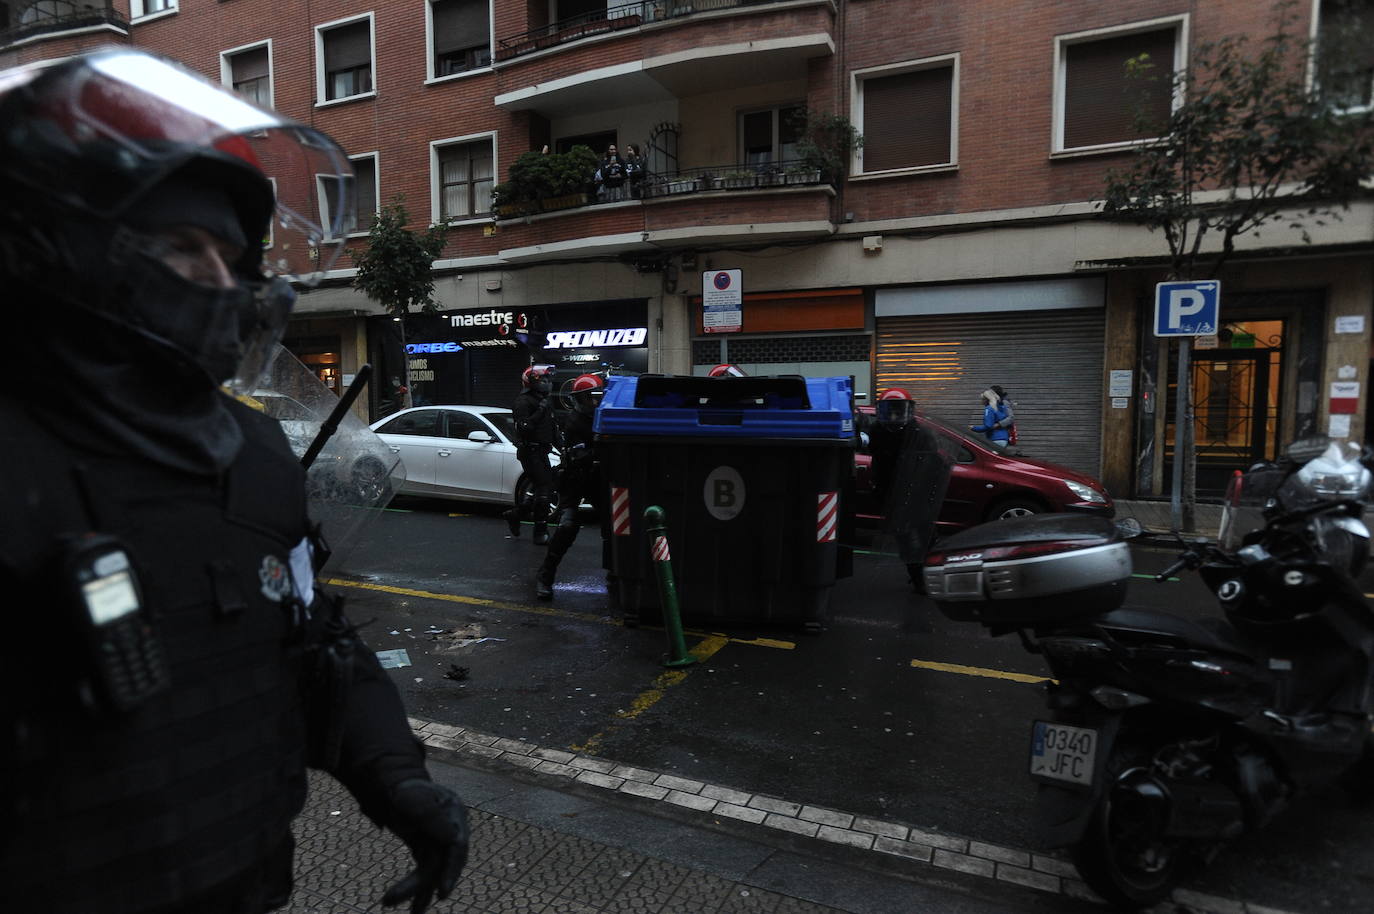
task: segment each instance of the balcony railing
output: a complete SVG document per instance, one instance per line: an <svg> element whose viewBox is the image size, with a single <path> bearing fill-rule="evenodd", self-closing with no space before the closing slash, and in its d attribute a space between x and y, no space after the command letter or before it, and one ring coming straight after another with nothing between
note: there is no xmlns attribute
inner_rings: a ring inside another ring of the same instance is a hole
<svg viewBox="0 0 1374 914"><path fill-rule="evenodd" d="M497 60L505 60L563 44L593 35L638 27L642 24L690 16L696 13L779 2L776 0L641 0L572 17L513 36L498 40Z"/></svg>
<svg viewBox="0 0 1374 914"><path fill-rule="evenodd" d="M0 31L0 46L6 46L34 36L108 24L127 29L129 23L125 14L114 8L113 0L105 0L104 4L35 2L26 6L21 3L11 4L8 23Z"/></svg>
<svg viewBox="0 0 1374 914"><path fill-rule="evenodd" d="M788 187L823 185L827 183L820 169L799 160L760 164L734 164L683 169L668 173L648 173L640 183L627 183L618 188L608 188L599 193L576 194L539 201L537 205L497 205L496 218L515 218L541 212L563 211L603 203L612 203L715 191L773 190Z"/></svg>

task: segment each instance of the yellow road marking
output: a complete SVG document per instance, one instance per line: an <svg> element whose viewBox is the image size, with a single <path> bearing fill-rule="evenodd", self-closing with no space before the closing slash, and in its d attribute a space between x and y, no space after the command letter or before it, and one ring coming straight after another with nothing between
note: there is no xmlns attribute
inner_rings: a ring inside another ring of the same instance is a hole
<svg viewBox="0 0 1374 914"><path fill-rule="evenodd" d="M618 720L631 720L641 715L664 697L667 689L679 684L687 678L691 670L687 668L665 671L657 676L649 688L635 697L628 708L617 712L614 717ZM712 635L705 638L687 652L701 662L707 660L733 639L719 635ZM604 730L588 738L584 743L570 747L571 751L591 753L597 753L608 732ZM617 721L612 721L612 727L616 726Z"/></svg>
<svg viewBox="0 0 1374 914"><path fill-rule="evenodd" d="M932 661L926 661L913 659L909 662L912 667L979 677L1001 679L1027 683L1036 683L1053 681L1048 677L1002 671L990 669Z"/></svg>
<svg viewBox="0 0 1374 914"><path fill-rule="evenodd" d="M484 598L442 593L334 578L322 581L328 585L370 590L397 595L413 597L557 617L617 626L623 626L624 622L611 616L576 612L545 606L512 603ZM721 637L733 643L790 650L795 648L795 643L764 638L748 639L729 638L721 633L709 633L694 631L686 633L706 638Z"/></svg>
<svg viewBox="0 0 1374 914"><path fill-rule="evenodd" d="M461 595L439 593L408 588L331 578L323 582L330 585L377 591L396 595L417 597L476 606L487 607L608 624L619 625L619 621L607 616L587 613L580 613L548 607L517 604L494 600Z"/></svg>

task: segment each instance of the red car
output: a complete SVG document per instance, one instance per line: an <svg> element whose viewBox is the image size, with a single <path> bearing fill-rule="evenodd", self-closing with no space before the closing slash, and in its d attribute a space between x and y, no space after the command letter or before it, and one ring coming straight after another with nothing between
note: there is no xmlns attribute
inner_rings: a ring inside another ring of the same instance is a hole
<svg viewBox="0 0 1374 914"><path fill-rule="evenodd" d="M995 452L982 437L963 431L931 417L918 414L917 420L944 439L955 459L938 522L940 534L947 534L991 520L1048 512L1077 512L1113 517L1114 503L1099 480L1069 468L1040 460ZM859 523L879 521L882 512L872 493L871 460L862 436L856 456L855 515ZM873 417L874 407L860 406L858 412Z"/></svg>

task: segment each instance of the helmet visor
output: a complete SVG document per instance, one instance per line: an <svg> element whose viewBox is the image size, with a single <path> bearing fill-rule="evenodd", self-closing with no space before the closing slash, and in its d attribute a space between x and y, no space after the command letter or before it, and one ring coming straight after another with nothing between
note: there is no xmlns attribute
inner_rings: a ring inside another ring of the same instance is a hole
<svg viewBox="0 0 1374 914"><path fill-rule="evenodd" d="M242 180L235 192L248 238L260 234L264 273L312 286L332 267L356 221L352 170L344 151L323 133L255 105L168 60L137 50L111 50L72 60L30 66L0 77L0 93L14 98L14 87L27 98L29 128L7 142L4 154L23 158L30 166L14 177L48 192L68 204L107 218L120 218L149 189L192 160L203 159L225 166L226 181ZM261 191L262 177L270 184L271 198Z"/></svg>

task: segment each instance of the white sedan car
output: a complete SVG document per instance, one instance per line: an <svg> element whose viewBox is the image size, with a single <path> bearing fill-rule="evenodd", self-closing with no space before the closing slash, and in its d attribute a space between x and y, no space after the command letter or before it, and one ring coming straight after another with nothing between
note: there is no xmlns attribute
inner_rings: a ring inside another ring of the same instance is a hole
<svg viewBox="0 0 1374 914"><path fill-rule="evenodd" d="M441 405L410 408L387 416L370 426L404 464L406 479L400 493L494 503L510 503L518 490L526 486L514 443L514 419L510 409L475 405ZM550 459L555 466L559 460L555 453Z"/></svg>

